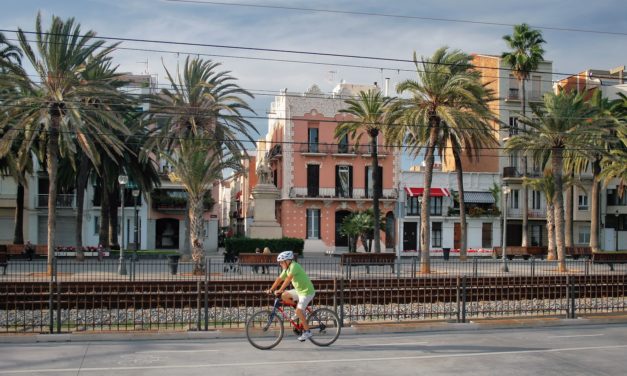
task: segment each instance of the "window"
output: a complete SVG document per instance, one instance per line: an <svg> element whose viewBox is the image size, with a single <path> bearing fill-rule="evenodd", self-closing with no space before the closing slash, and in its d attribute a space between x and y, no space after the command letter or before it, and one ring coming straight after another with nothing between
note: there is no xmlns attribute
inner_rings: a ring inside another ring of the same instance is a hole
<svg viewBox="0 0 627 376"><path fill-rule="evenodd" d="M372 197L373 193L374 185L374 180L371 171L371 166L366 166L365 168L366 172L365 173L365 177L366 197ZM381 166L377 166L379 167L379 182L381 182L383 175L383 169ZM379 196L381 197L382 195L382 184L379 184L378 187Z"/></svg>
<svg viewBox="0 0 627 376"><path fill-rule="evenodd" d="M430 215L439 216L443 215L442 214L442 208L443 198L441 197L430 197Z"/></svg>
<svg viewBox="0 0 627 376"><path fill-rule="evenodd" d="M518 134L518 129L519 131L518 124L518 117L511 117L510 115L509 120L509 135L510 137Z"/></svg>
<svg viewBox="0 0 627 376"><path fill-rule="evenodd" d="M519 82L514 75L509 75L509 90L508 99L518 99L519 97Z"/></svg>
<svg viewBox="0 0 627 376"><path fill-rule="evenodd" d="M510 208L514 209L518 209L519 207L519 190L515 189L512 189L509 195L510 197Z"/></svg>
<svg viewBox="0 0 627 376"><path fill-rule="evenodd" d="M307 167L307 197L319 197L319 165L309 164Z"/></svg>
<svg viewBox="0 0 627 376"><path fill-rule="evenodd" d="M307 239L320 239L320 209L307 209Z"/></svg>
<svg viewBox="0 0 627 376"><path fill-rule="evenodd" d="M533 100L537 100L541 98L541 76L537 75L532 75L531 78L531 99Z"/></svg>
<svg viewBox="0 0 627 376"><path fill-rule="evenodd" d="M94 235L99 235L100 227L100 220L99 216L94 216Z"/></svg>
<svg viewBox="0 0 627 376"><path fill-rule="evenodd" d="M615 206L622 206L627 205L627 194L623 194L620 198L616 189L608 189L607 192L607 201L608 205Z"/></svg>
<svg viewBox="0 0 627 376"><path fill-rule="evenodd" d="M579 195L578 198L578 210L587 211L588 209L588 199L587 195Z"/></svg>
<svg viewBox="0 0 627 376"><path fill-rule="evenodd" d="M312 153L315 153L319 152L319 146L318 141L319 143L318 134L318 129L317 127L313 128L311 127L309 128L308 129L308 151Z"/></svg>
<svg viewBox="0 0 627 376"><path fill-rule="evenodd" d="M344 135L340 140L338 146L338 153L347 153L349 152L349 148L348 135Z"/></svg>
<svg viewBox="0 0 627 376"><path fill-rule="evenodd" d="M541 193L540 191L532 190L532 209L538 210L541 209Z"/></svg>
<svg viewBox="0 0 627 376"><path fill-rule="evenodd" d="M542 244L542 225L539 225L535 224L530 226L532 227L530 228L531 232L530 234L531 246L541 246Z"/></svg>
<svg viewBox="0 0 627 376"><path fill-rule="evenodd" d="M336 177L335 175L336 183L336 197L341 197L348 198L352 197L352 166L336 166Z"/></svg>
<svg viewBox="0 0 627 376"><path fill-rule="evenodd" d="M442 247L442 223L440 222L433 222L432 225L432 247Z"/></svg>
<svg viewBox="0 0 627 376"><path fill-rule="evenodd" d="M581 227L579 228L578 237L578 244L589 244L590 240L590 228L588 227Z"/></svg>
<svg viewBox="0 0 627 376"><path fill-rule="evenodd" d="M492 235L493 231L492 227L492 223L482 223L482 248L491 248L492 246Z"/></svg>
<svg viewBox="0 0 627 376"><path fill-rule="evenodd" d="M509 156L509 166L514 168L514 169L518 170L518 153L516 152L512 152Z"/></svg>
<svg viewBox="0 0 627 376"><path fill-rule="evenodd" d="M406 207L406 211L408 216L415 216L420 215L420 201L421 197L408 197L407 200Z"/></svg>

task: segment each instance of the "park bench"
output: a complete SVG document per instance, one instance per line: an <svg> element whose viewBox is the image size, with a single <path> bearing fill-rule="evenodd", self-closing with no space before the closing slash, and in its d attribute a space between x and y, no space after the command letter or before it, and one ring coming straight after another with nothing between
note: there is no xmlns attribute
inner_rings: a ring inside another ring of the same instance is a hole
<svg viewBox="0 0 627 376"><path fill-rule="evenodd" d="M351 268L358 266L365 266L368 274L370 271L370 266L390 266L394 272L396 257L395 253L344 253L340 255L340 266L346 269L348 278L351 278Z"/></svg>
<svg viewBox="0 0 627 376"><path fill-rule="evenodd" d="M515 257L521 257L526 260L533 256L533 257L538 258L544 258L547 253L547 247L531 246L526 247L518 246L506 246L506 256L510 261ZM502 257L501 247L494 247L494 253L498 258Z"/></svg>
<svg viewBox="0 0 627 376"><path fill-rule="evenodd" d="M8 257L7 246L5 245L0 245L0 265L3 269L3 273L1 274L5 275L8 264Z"/></svg>
<svg viewBox="0 0 627 376"><path fill-rule="evenodd" d="M256 270L259 268L279 267L277 260L278 253L265 254L259 253L240 253L238 256L238 264L241 272L242 267L249 266ZM295 253L295 261L297 256Z"/></svg>
<svg viewBox="0 0 627 376"><path fill-rule="evenodd" d="M608 264L612 272L614 269L614 264L622 264L627 263L627 253L619 252L593 252L592 255L592 262L598 264Z"/></svg>
<svg viewBox="0 0 627 376"><path fill-rule="evenodd" d="M591 247L583 246L577 246L575 247L565 247L565 252L566 256L569 256L576 260L580 258L581 257L589 259L592 257L592 252Z"/></svg>

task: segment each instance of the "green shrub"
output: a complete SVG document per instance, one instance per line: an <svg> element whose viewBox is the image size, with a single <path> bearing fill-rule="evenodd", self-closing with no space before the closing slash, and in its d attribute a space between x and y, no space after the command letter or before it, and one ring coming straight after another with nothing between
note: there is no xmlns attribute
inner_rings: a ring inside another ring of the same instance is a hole
<svg viewBox="0 0 627 376"><path fill-rule="evenodd" d="M299 255L303 255L304 239L295 238L263 239L240 237L233 237L225 239L225 248L227 252L232 252L233 254L246 253L253 253L256 248L262 249L267 247L274 253L278 253L287 250L291 250Z"/></svg>

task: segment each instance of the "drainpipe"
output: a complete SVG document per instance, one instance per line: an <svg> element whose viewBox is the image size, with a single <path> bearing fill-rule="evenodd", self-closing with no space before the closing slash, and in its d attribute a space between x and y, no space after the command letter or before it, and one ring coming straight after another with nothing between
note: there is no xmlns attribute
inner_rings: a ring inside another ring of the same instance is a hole
<svg viewBox="0 0 627 376"><path fill-rule="evenodd" d="M389 80L390 80L389 78L385 78L384 93L385 96L387 97L389 94Z"/></svg>

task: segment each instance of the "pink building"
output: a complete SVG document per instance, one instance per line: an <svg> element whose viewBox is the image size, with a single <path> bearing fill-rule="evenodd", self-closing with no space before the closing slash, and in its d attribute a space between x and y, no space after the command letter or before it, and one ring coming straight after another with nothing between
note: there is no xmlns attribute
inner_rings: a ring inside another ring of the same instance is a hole
<svg viewBox="0 0 627 376"><path fill-rule="evenodd" d="M335 139L334 132L338 123L348 118L338 111L345 107L344 100L362 90L379 89L375 86L338 84L331 95L324 95L315 84L304 95L282 91L271 105L268 134L260 146L271 164L274 182L281 194L276 206L276 217L282 228L283 236L305 239L305 250L345 249L348 245L347 239L339 234L339 226L344 218L351 213L363 211L372 206L372 180L369 138L366 134L361 139L362 145L356 145L353 140L346 138L339 141ZM395 149L379 146L379 163L382 173L382 191L380 209L385 218L385 232L381 232L382 248L393 249L395 245L395 227L394 208L398 195L400 153ZM383 145L383 139L380 135L378 144Z"/></svg>

